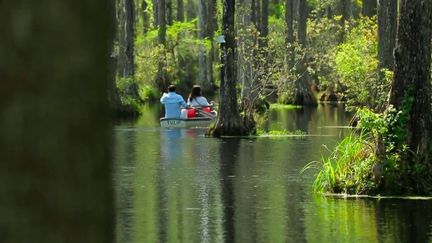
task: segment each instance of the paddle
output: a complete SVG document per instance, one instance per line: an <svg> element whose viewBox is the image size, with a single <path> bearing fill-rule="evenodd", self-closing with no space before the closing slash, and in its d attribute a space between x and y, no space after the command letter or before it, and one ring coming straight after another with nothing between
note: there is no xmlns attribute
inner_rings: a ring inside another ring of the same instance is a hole
<svg viewBox="0 0 432 243"><path fill-rule="evenodd" d="M204 111L202 108L195 108L199 113L205 117L213 119L216 118L217 115L213 114L214 113Z"/></svg>

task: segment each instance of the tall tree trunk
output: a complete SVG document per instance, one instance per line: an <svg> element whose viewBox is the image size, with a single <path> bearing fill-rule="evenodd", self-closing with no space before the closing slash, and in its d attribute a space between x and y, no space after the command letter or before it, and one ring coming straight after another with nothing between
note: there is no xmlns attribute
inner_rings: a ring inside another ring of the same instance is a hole
<svg viewBox="0 0 432 243"><path fill-rule="evenodd" d="M423 166L430 169L430 163L429 158L432 122L431 115L431 83L430 78L431 72L431 21L432 13L430 1L414 0L401 0L399 26L397 33L397 45L395 53L395 66L394 79L390 99L390 104L394 106L397 110L402 110L402 116L406 115L408 119L405 124L400 124L405 130L404 142L409 146L410 151L414 152L415 154L408 152L407 158L403 160L402 169L406 174L405 184L415 188L421 186L416 182L417 178L412 177L416 167Z"/></svg>
<svg viewBox="0 0 432 243"><path fill-rule="evenodd" d="M242 101L242 107L245 108L245 106L251 102L250 98L252 99L251 95L252 85L252 77L254 62L255 61L250 59L253 55L253 42L254 36L247 30L254 25L252 21L252 16L251 14L253 11L252 5L254 0L240 0L239 3L242 7L237 13L238 19L238 30L239 34L238 36L239 40L237 48L237 56L236 54L237 62L237 78L241 86L241 92L240 96Z"/></svg>
<svg viewBox="0 0 432 243"><path fill-rule="evenodd" d="M269 31L268 28L269 7L269 0L262 0L261 9L262 10L261 15L261 24L259 29L260 31L260 38L261 36L260 42L260 46L262 47L266 47L267 45L267 39Z"/></svg>
<svg viewBox="0 0 432 243"><path fill-rule="evenodd" d="M379 0L378 7L378 71L378 82L380 83L377 93L387 93L388 91L384 90L385 86L385 74L384 70L386 69L390 71L394 71L394 51L396 43L397 23L397 14L398 10L397 1L391 0ZM384 105L379 106L381 107L376 107L377 110L381 110L385 109Z"/></svg>
<svg viewBox="0 0 432 243"><path fill-rule="evenodd" d="M194 0L187 0L186 9L186 13L187 21L190 21L196 18L197 18L197 7L194 2Z"/></svg>
<svg viewBox="0 0 432 243"><path fill-rule="evenodd" d="M184 21L184 9L183 0L177 0L177 21L182 22Z"/></svg>
<svg viewBox="0 0 432 243"><path fill-rule="evenodd" d="M2 196L0 203L1 242L111 242L114 238L114 232L112 178L110 151L111 145L107 91L109 87L108 74L108 60L114 35L113 28L114 2L102 0L85 1L81 0L73 1L63 0L17 1L0 1L0 53L0 114L2 118L0 122L0 192Z"/></svg>
<svg viewBox="0 0 432 243"><path fill-rule="evenodd" d="M316 105L317 103L316 98L311 89L311 85L309 83L309 76L307 70L306 64L307 60L307 53L304 53L302 59L299 61L297 69L299 73L300 77L296 80L295 85L294 100L294 104L299 105ZM299 11L298 34L298 41L302 48L306 48L307 44L307 20L309 11L308 9L307 0L299 0Z"/></svg>
<svg viewBox="0 0 432 243"><path fill-rule="evenodd" d="M147 33L150 27L150 19L148 9L148 5L147 0L142 0L141 9L142 18L143 24L143 32L144 34Z"/></svg>
<svg viewBox="0 0 432 243"><path fill-rule="evenodd" d="M173 23L173 17L172 4L172 0L165 0L166 8L166 21L167 25L172 25Z"/></svg>
<svg viewBox="0 0 432 243"><path fill-rule="evenodd" d="M162 52L159 57L158 66L158 70L157 74L156 81L158 87L160 91L165 91L169 85L168 75L167 74L165 66L165 60L166 32L167 26L166 21L166 4L165 0L158 0L158 17L159 17L158 21L159 25L158 36L158 42L163 48Z"/></svg>
<svg viewBox="0 0 432 243"><path fill-rule="evenodd" d="M215 46L214 41L212 41L214 39L214 35L218 28L217 17L217 0L209 0L208 3L208 12L207 16L208 20L207 26L208 36L209 40L211 40L211 44L210 50L208 54L207 63L207 79L210 86L206 87L207 91L208 91L214 92L214 75L213 64L215 60Z"/></svg>
<svg viewBox="0 0 432 243"><path fill-rule="evenodd" d="M251 5L252 3L251 15L252 13L252 22L254 23L258 30L260 30L261 22L261 0L252 0Z"/></svg>
<svg viewBox="0 0 432 243"><path fill-rule="evenodd" d="M345 26L348 20L350 19L351 15L351 0L339 0L338 12L342 17L340 21L340 25L342 26L342 30L341 30L339 38L339 42L343 42L345 38Z"/></svg>
<svg viewBox="0 0 432 243"><path fill-rule="evenodd" d="M206 39L211 40L217 27L215 23L216 21L216 0L199 0L198 9L199 38L202 40ZM213 60L213 52L212 47L208 50L204 44L201 44L199 50L199 79L198 81L204 91L211 91L213 87L213 70L212 66Z"/></svg>
<svg viewBox="0 0 432 243"><path fill-rule="evenodd" d="M385 68L393 72L394 64L394 58L393 54L396 43L397 23L397 14L398 10L397 1L391 0L379 0L378 7L378 49L379 69Z"/></svg>
<svg viewBox="0 0 432 243"><path fill-rule="evenodd" d="M129 96L139 101L141 101L138 90L139 88L137 83L134 79L135 70L134 61L134 49L135 27L135 9L134 0L123 0L123 8L121 21L120 28L120 51L118 61L118 74L120 78L129 78L133 81L129 83L125 90L125 95Z"/></svg>
<svg viewBox="0 0 432 243"><path fill-rule="evenodd" d="M371 17L377 14L377 1L379 0L363 0L362 13L363 16ZM395 0L392 1L396 3L394 4L397 4ZM394 13L397 14L397 12Z"/></svg>
<svg viewBox="0 0 432 243"><path fill-rule="evenodd" d="M118 75L121 77L133 77L134 73L134 37L135 33L134 31L135 13L135 9L133 0L123 0L123 4L121 14L119 34L120 32L120 50L118 64Z"/></svg>
<svg viewBox="0 0 432 243"><path fill-rule="evenodd" d="M207 72L210 71L206 68L208 67L207 63L208 53L205 45L204 44L200 44L199 49L199 73L198 82L202 87L204 89L208 89L209 85L210 87L210 81L206 79L208 78ZM198 5L198 20L199 34L198 32L199 39L203 41L208 37L207 34L208 15L207 10L207 1L205 0L199 0Z"/></svg>
<svg viewBox="0 0 432 243"><path fill-rule="evenodd" d="M154 20L153 24L154 28L157 28L159 25L159 0L152 0L153 2L153 22Z"/></svg>
<svg viewBox="0 0 432 243"><path fill-rule="evenodd" d="M219 113L215 127L210 132L216 137L228 135L245 135L245 130L242 124L238 108L237 99L236 82L235 59L235 31L234 27L235 5L235 0L223 0L222 33L225 38L225 43L221 43L221 54L222 52L221 60L222 68L221 66L220 97L220 102Z"/></svg>
<svg viewBox="0 0 432 243"><path fill-rule="evenodd" d="M287 28L287 32L286 43L288 47L288 54L287 52L288 58L287 57L288 62L288 68L290 68L291 69L294 65L295 56L293 44L294 44L294 1L292 0L285 0L285 20Z"/></svg>

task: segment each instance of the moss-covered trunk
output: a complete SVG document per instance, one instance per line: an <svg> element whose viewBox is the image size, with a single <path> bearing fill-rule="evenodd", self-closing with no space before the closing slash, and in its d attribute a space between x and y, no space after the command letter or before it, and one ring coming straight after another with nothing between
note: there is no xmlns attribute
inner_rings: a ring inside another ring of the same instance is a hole
<svg viewBox="0 0 432 243"><path fill-rule="evenodd" d="M217 137L222 136L245 135L245 130L242 124L239 113L237 99L235 61L235 35L234 26L235 4L235 0L223 0L223 23L222 30L226 42L221 44L221 65L222 63L221 71L220 100L219 115L215 127L209 132Z"/></svg>
<svg viewBox="0 0 432 243"><path fill-rule="evenodd" d="M407 186L417 187L416 178L412 178L413 173L420 168L430 167L430 147L432 122L431 115L431 85L430 81L431 51L431 2L418 0L402 0L401 4L397 43L395 55L395 70L390 99L390 104L404 113L400 117L406 117L408 120L400 119L399 124L403 129L403 134L397 134L403 137L403 142L409 146L410 152L406 152L406 158L401 165L404 173L411 178L405 178Z"/></svg>

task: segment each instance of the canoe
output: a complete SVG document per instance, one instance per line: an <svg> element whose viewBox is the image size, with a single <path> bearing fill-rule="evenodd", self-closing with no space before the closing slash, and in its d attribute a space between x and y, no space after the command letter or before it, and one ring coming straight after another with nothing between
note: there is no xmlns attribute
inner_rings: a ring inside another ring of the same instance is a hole
<svg viewBox="0 0 432 243"><path fill-rule="evenodd" d="M207 127L216 119L212 118L214 119L207 117L196 117L194 118L183 119L179 118L162 118L160 119L160 123L161 127L172 128L182 128L203 127Z"/></svg>

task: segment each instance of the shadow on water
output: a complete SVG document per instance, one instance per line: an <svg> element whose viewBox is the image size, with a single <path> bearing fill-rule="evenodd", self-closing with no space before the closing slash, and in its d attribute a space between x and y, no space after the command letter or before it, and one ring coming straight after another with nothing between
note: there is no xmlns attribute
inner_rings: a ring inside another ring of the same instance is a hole
<svg viewBox="0 0 432 243"><path fill-rule="evenodd" d="M300 138L218 139L204 137L204 129L160 129L158 122L159 108L148 107L144 120L120 123L114 130L116 139L115 154L115 175L117 219L117 242L426 242L431 241L432 213L432 201L419 201L347 199L327 198L311 194L312 172L298 174L305 164L321 157L323 143L331 148L349 132L345 127L351 116L339 107L322 106L314 109L275 111L268 126L294 130L298 129L321 136Z"/></svg>

